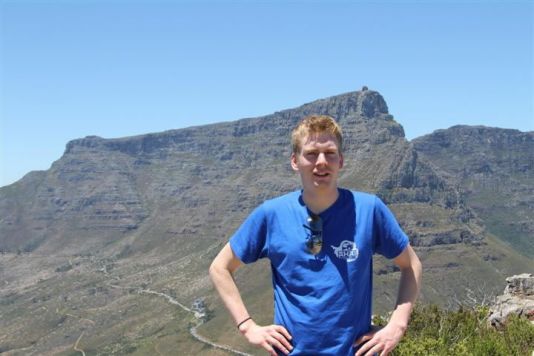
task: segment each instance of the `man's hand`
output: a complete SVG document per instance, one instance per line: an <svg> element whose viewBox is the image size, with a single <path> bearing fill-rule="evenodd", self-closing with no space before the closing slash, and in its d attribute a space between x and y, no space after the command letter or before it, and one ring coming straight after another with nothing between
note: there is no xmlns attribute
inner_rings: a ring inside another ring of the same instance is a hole
<svg viewBox="0 0 534 356"><path fill-rule="evenodd" d="M274 348L278 349L287 355L293 348L289 341L293 338L284 327L279 325L259 326L252 320L251 320L240 326L239 331L247 338L248 342L258 347L261 347L268 351L271 356L276 356L277 352Z"/></svg>
<svg viewBox="0 0 534 356"><path fill-rule="evenodd" d="M388 355L396 346L400 341L406 329L407 328L389 323L389 324L382 328L373 326L371 330L357 339L354 344L354 346L362 345L355 354L355 356L371 356L376 354L382 356Z"/></svg>

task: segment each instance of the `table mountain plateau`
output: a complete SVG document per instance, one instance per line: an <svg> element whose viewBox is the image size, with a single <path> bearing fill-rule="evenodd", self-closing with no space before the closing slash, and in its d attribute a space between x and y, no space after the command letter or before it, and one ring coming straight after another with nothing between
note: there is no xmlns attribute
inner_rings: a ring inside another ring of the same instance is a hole
<svg viewBox="0 0 534 356"><path fill-rule="evenodd" d="M208 281L207 270L211 260L251 210L264 200L299 188L299 180L289 165L290 147L289 132L301 118L309 114L329 114L338 120L344 129L345 165L339 181L343 187L377 193L392 208L422 259L425 270L422 300L454 307L457 303L498 294L505 276L533 271L534 133L494 128L458 126L408 141L400 124L389 114L387 104L378 91L364 90L335 96L262 117L116 139L90 136L68 142L64 155L46 171L32 172L16 183L0 188L0 327L0 351L10 355L45 354L73 354L76 349L95 354L227 354L189 336L190 327L198 322L188 306L200 297L208 308L196 332L209 339L248 352L255 352L244 345ZM268 265L260 263L237 273L236 279L252 314L260 321L270 321L272 300ZM399 272L388 262L378 257L375 262L375 310L388 310L394 303Z"/></svg>

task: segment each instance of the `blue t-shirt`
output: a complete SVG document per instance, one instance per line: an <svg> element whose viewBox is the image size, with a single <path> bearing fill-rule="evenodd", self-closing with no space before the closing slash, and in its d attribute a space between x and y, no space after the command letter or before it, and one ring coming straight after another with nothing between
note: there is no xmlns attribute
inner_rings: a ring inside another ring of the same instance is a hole
<svg viewBox="0 0 534 356"><path fill-rule="evenodd" d="M370 328L372 301L372 255L376 252L390 259L398 256L408 244L408 239L391 212L378 197L369 194L339 189L339 197L333 205L320 214L323 224L323 244L321 252L315 256L309 253L306 244L310 232L305 226L310 213L303 201L301 190L265 202L257 207L230 239L231 248L242 262L250 263L267 256L271 263L274 294L274 323L285 326L292 336L293 355L354 355L353 342Z"/></svg>

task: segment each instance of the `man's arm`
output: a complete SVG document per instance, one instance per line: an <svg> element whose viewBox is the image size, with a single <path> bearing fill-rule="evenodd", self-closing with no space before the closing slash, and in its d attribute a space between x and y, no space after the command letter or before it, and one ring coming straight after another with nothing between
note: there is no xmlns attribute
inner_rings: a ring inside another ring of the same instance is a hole
<svg viewBox="0 0 534 356"><path fill-rule="evenodd" d="M360 337L355 343L356 345L363 344L360 349L356 352L356 356L370 356L380 352L380 356L386 355L395 348L400 341L406 330L412 309L420 291L422 274L422 266L420 261L412 247L408 245L401 254L392 261L400 268L401 274L397 299L396 306L387 325L378 331L374 330Z"/></svg>
<svg viewBox="0 0 534 356"><path fill-rule="evenodd" d="M247 339L251 343L266 350L272 355L276 356L277 354L273 347L277 348L286 354L288 354L292 347L289 341L291 337L289 333L284 327L279 325L261 326L257 325L251 318L247 320L250 316L243 302L236 284L233 278L233 273L243 264L235 255L229 243L227 243L215 258L210 267L209 272L211 279L223 302L233 318L239 330Z"/></svg>

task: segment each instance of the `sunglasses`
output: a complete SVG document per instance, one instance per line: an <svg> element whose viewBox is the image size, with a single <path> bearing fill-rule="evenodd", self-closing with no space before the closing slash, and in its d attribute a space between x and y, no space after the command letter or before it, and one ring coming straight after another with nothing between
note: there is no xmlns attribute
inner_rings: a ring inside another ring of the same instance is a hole
<svg viewBox="0 0 534 356"><path fill-rule="evenodd" d="M306 229L310 230L310 234L306 241L306 246L308 250L312 255L316 255L320 253L322 248L323 242L322 234L323 230L323 224L322 220L319 215L311 214L307 219L307 225L303 225Z"/></svg>

